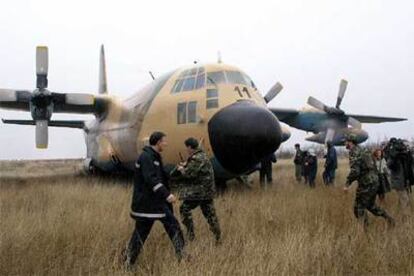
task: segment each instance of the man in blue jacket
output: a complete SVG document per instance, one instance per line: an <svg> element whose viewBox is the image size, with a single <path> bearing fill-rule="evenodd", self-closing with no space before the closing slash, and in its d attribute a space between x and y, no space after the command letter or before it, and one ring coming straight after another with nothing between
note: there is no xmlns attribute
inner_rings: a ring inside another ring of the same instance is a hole
<svg viewBox="0 0 414 276"><path fill-rule="evenodd" d="M179 260L182 258L184 246L184 238L178 222L173 213L171 204L176 201L175 196L169 192L168 177L164 170L161 156L160 154L167 145L166 136L163 132L154 132L150 137L149 142L150 146L145 146L135 165L135 173L133 194L131 210L131 216L136 222L135 229L130 240L127 250L126 258L126 266L129 270L134 264L151 229L155 221L159 220L163 225L174 246L176 254Z"/></svg>
<svg viewBox="0 0 414 276"><path fill-rule="evenodd" d="M323 173L323 178L325 185L334 185L335 175L337 167L337 155L335 147L334 147L332 142L328 141L327 144L327 152L325 156L325 169Z"/></svg>

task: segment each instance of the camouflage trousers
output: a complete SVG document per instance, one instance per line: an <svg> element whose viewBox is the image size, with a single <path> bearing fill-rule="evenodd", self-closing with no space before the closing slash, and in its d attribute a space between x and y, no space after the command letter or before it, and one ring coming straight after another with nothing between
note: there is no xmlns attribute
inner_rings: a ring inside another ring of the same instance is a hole
<svg viewBox="0 0 414 276"><path fill-rule="evenodd" d="M356 192L356 196L354 206L354 214L357 219L361 219L366 225L368 217L365 210L367 210L374 215L383 217L387 219L389 217L385 210L376 205L375 201L376 199L378 187L375 185L364 187L365 188L358 187Z"/></svg>
<svg viewBox="0 0 414 276"><path fill-rule="evenodd" d="M221 232L213 201L212 199L208 200L184 200L180 207L180 213L182 220L182 222L187 229L187 233L189 240L194 240L195 236L194 229L194 225L191 212L194 208L200 207L203 215L206 219L209 225L211 230L215 236L216 241L219 241L221 237Z"/></svg>

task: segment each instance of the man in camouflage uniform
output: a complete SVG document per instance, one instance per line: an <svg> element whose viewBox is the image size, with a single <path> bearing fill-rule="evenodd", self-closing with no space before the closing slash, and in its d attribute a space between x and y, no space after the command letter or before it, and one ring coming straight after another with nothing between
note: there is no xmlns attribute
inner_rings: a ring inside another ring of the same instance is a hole
<svg viewBox="0 0 414 276"><path fill-rule="evenodd" d="M354 181L358 181L358 188L357 188L354 206L354 214L357 219L363 221L365 226L367 226L368 218L365 209L366 209L376 216L380 216L386 219L388 224L391 226L395 225L394 219L387 214L386 211L377 206L375 202L378 188L379 188L379 182L378 177L372 156L368 150L364 149L357 145L356 137L351 135L346 138L346 147L349 151L350 172L347 178L347 180L343 191L348 191L349 187Z"/></svg>
<svg viewBox="0 0 414 276"><path fill-rule="evenodd" d="M180 182L179 191L180 200L183 201L180 207L180 212L183 224L184 224L187 230L188 239L191 241L195 238L193 221L191 211L199 206L210 227L210 229L215 236L216 242L219 243L221 236L221 231L214 206L213 199L215 192L214 174L212 164L203 150L199 148L199 142L194 138L188 138L185 142L189 156L187 161L177 166L177 170L180 174L178 181Z"/></svg>

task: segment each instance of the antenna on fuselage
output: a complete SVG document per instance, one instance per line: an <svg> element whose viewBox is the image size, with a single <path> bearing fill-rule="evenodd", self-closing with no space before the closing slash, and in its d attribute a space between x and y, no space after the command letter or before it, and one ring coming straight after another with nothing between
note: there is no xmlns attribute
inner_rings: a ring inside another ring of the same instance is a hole
<svg viewBox="0 0 414 276"><path fill-rule="evenodd" d="M221 64L222 62L222 58L221 53L219 50L217 53L217 63Z"/></svg>
<svg viewBox="0 0 414 276"><path fill-rule="evenodd" d="M153 75L152 71L149 71L149 73L152 79L155 80L155 76Z"/></svg>

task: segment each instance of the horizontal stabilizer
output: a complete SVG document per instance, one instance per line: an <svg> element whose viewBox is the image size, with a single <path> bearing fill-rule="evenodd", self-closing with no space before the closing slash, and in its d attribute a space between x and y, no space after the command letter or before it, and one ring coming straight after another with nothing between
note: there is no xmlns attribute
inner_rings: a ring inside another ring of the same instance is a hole
<svg viewBox="0 0 414 276"><path fill-rule="evenodd" d="M54 120L56 121L49 121L48 124L49 127L60 127L73 128L84 129L85 123L84 121L78 120L67 120L63 121L59 120ZM30 125L36 126L36 122L33 120L12 120L2 119L2 122L6 124Z"/></svg>
<svg viewBox="0 0 414 276"><path fill-rule="evenodd" d="M405 121L408 119L404 118L387 117L375 116L359 115L347 114L348 116L353 118L357 120L362 123L375 123L394 122Z"/></svg>

